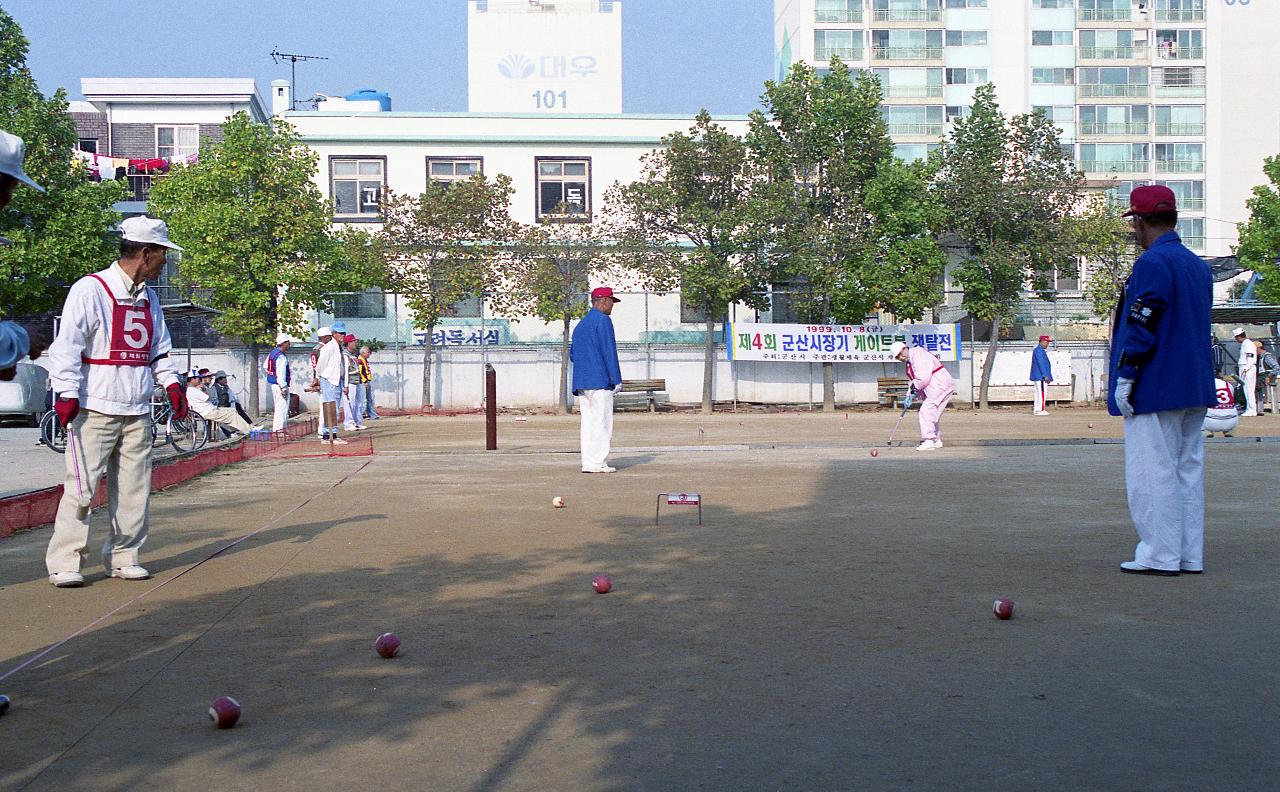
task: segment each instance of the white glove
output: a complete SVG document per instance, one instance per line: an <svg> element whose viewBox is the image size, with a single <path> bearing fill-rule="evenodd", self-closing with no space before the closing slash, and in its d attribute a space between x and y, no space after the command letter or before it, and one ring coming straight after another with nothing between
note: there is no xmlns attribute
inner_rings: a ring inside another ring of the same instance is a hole
<svg viewBox="0 0 1280 792"><path fill-rule="evenodd" d="M612 391L613 389L614 394L620 394L622 391L622 383L617 383L619 384L614 385Z"/></svg>
<svg viewBox="0 0 1280 792"><path fill-rule="evenodd" d="M1115 401L1119 410L1124 418L1132 418L1136 415L1131 402L1133 388L1135 380L1127 378L1119 378L1116 380L1115 395Z"/></svg>

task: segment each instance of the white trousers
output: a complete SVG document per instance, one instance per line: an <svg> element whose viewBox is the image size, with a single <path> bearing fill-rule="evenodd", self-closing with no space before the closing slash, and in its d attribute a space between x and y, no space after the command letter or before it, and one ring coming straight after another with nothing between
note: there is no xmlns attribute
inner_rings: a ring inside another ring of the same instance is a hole
<svg viewBox="0 0 1280 792"><path fill-rule="evenodd" d="M1207 409L1202 407L1142 414L1124 420L1125 474L1129 509L1139 540L1133 560L1146 567L1171 571L1203 569L1204 487L1204 442L1201 433Z"/></svg>
<svg viewBox="0 0 1280 792"><path fill-rule="evenodd" d="M65 459L66 475L52 535L45 555L48 573L80 571L87 552L90 532L89 505L105 474L108 493L109 529L102 548L103 565L108 569L137 565L139 552L148 537L148 510L151 485L151 443L149 415L117 416L82 410L70 427Z"/></svg>
<svg viewBox="0 0 1280 792"><path fill-rule="evenodd" d="M1044 412L1047 408L1047 391L1048 383L1043 380L1032 383L1035 387L1033 412Z"/></svg>
<svg viewBox="0 0 1280 792"><path fill-rule="evenodd" d="M1246 399L1246 409L1244 415L1251 416L1256 416L1258 412L1257 407L1256 395L1257 367L1251 367L1240 371L1240 375L1245 393Z"/></svg>
<svg viewBox="0 0 1280 792"><path fill-rule="evenodd" d="M364 385L357 383L349 383L346 387L344 396L345 414L344 428L351 430L358 428L363 428L363 407Z"/></svg>
<svg viewBox="0 0 1280 792"><path fill-rule="evenodd" d="M273 399L273 411L272 431L277 432L281 431L286 427L288 418L289 406L288 390L277 384L272 384L271 387Z"/></svg>
<svg viewBox="0 0 1280 792"><path fill-rule="evenodd" d="M581 464L582 470L592 470L604 467L610 450L614 404L614 392L610 389L581 390L577 395L578 404L581 417L580 434Z"/></svg>

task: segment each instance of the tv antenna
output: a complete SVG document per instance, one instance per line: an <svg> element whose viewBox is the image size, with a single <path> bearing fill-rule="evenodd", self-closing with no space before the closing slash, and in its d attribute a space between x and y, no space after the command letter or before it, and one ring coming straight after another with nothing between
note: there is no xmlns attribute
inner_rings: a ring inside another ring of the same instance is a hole
<svg viewBox="0 0 1280 792"><path fill-rule="evenodd" d="M288 61L291 65L291 79L290 83L291 95L291 110L296 110L298 104L296 86L296 65L298 61L326 60L330 59L324 56L308 55L281 52L275 49L270 54L274 62L278 64Z"/></svg>

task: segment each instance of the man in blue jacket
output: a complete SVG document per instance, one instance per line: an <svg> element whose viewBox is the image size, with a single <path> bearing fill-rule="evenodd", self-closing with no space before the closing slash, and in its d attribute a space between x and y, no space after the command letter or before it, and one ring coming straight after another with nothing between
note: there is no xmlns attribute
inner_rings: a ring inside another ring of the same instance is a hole
<svg viewBox="0 0 1280 792"><path fill-rule="evenodd" d="M1183 245L1175 229L1177 215L1175 194L1165 186L1142 186L1131 191L1129 212L1138 244L1145 250L1136 262L1119 301L1113 323L1108 402L1110 414L1124 416L1126 490L1131 516L1140 539L1133 560L1121 563L1123 572L1166 576L1202 572L1204 507L1202 426L1207 407L1216 404L1211 348L1204 340L1211 330L1212 276L1205 262Z"/></svg>
<svg viewBox="0 0 1280 792"><path fill-rule="evenodd" d="M611 473L617 470L607 465L606 460L610 450L615 392L620 389L622 381L614 331L610 315L614 304L618 301L610 287L598 287L591 292L591 309L573 331L570 353L573 368L572 391L577 396L581 418L580 437L582 473Z"/></svg>
<svg viewBox="0 0 1280 792"><path fill-rule="evenodd" d="M1053 381L1051 364L1046 351L1051 341L1050 335L1040 335L1038 345L1033 351L1030 378L1036 389L1033 410L1033 415L1040 416L1047 416L1047 387Z"/></svg>

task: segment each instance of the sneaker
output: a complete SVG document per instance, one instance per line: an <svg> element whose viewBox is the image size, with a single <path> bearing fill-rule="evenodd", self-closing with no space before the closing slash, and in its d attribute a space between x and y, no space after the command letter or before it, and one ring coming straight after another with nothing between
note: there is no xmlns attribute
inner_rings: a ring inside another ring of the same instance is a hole
<svg viewBox="0 0 1280 792"><path fill-rule="evenodd" d="M1233 431L1223 432L1223 436L1226 437L1231 438L1229 437L1234 437L1234 433Z"/></svg>
<svg viewBox="0 0 1280 792"><path fill-rule="evenodd" d="M1206 438L1211 438L1215 435L1214 434L1213 432L1207 430L1203 430L1203 433Z"/></svg>
<svg viewBox="0 0 1280 792"><path fill-rule="evenodd" d="M62 588L81 587L85 584L83 574L73 571L60 572L49 574L49 582L56 587Z"/></svg>
<svg viewBox="0 0 1280 792"><path fill-rule="evenodd" d="M151 574L143 567L135 564L111 569L109 573L109 577L118 578L128 580L144 580L150 578Z"/></svg>
<svg viewBox="0 0 1280 792"><path fill-rule="evenodd" d="M1127 561L1119 564L1123 573L1158 576L1179 576L1179 570L1166 570L1148 567L1133 561Z"/></svg>
<svg viewBox="0 0 1280 792"><path fill-rule="evenodd" d="M582 473L611 473L616 472L617 468L606 465L595 468L583 468Z"/></svg>
<svg viewBox="0 0 1280 792"><path fill-rule="evenodd" d="M917 451L931 451L936 448L935 441L931 440L924 440L914 449Z"/></svg>
<svg viewBox="0 0 1280 792"><path fill-rule="evenodd" d="M933 446L935 449L939 449L943 448L943 443L940 438L933 440Z"/></svg>

